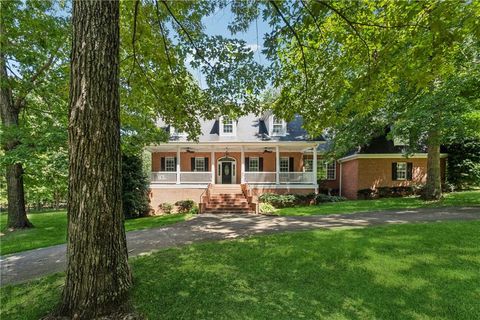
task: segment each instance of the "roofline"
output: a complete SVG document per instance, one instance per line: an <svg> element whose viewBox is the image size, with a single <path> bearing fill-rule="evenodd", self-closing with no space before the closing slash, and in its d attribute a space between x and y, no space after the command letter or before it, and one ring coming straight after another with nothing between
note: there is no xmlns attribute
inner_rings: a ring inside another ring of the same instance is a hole
<svg viewBox="0 0 480 320"><path fill-rule="evenodd" d="M223 145L230 146L228 145L243 146L263 146L267 145L272 146L284 146L295 145L316 146L326 143L326 141L253 141L249 142L241 141L226 141L204 142L178 141L162 143L155 145L149 145L145 147L146 149L151 148L155 148L161 146L195 146L216 146Z"/></svg>
<svg viewBox="0 0 480 320"><path fill-rule="evenodd" d="M338 159L339 162L346 162L351 160L360 159L383 159L390 158L399 159L403 158L406 159L410 159L427 158L428 154L426 153L415 153L408 155L409 154L393 153L379 153L375 154L355 154ZM441 153L439 158L445 158L449 155L446 153Z"/></svg>

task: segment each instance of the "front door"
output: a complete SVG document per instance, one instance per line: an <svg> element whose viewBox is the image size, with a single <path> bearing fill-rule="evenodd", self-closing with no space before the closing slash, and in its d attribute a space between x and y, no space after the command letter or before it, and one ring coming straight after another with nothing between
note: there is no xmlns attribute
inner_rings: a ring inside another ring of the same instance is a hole
<svg viewBox="0 0 480 320"><path fill-rule="evenodd" d="M221 169L222 183L225 184L231 184L232 182L232 162L221 162Z"/></svg>

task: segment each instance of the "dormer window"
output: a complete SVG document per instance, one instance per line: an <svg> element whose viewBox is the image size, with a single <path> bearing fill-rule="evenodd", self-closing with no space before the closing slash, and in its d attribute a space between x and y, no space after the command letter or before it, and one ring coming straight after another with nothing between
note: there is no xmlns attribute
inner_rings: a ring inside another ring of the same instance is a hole
<svg viewBox="0 0 480 320"><path fill-rule="evenodd" d="M236 134L236 130L235 121L232 119L224 116L220 118L220 135L225 136L233 136Z"/></svg>
<svg viewBox="0 0 480 320"><path fill-rule="evenodd" d="M173 136L185 136L185 133L183 132L177 131L179 130L174 127L175 126L170 125L169 130L169 131L172 137Z"/></svg>
<svg viewBox="0 0 480 320"><path fill-rule="evenodd" d="M274 116L273 115L272 124L272 129L271 131L274 136L284 135L286 132L286 122L282 119L278 117Z"/></svg>

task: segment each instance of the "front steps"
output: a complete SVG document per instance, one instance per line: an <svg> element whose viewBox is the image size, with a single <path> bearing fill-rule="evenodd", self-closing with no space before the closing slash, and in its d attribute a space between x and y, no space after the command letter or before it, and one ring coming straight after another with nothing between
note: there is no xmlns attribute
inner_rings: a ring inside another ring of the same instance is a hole
<svg viewBox="0 0 480 320"><path fill-rule="evenodd" d="M247 199L243 193L240 185L236 184L231 185L212 185L210 191L210 195L209 199L205 202L203 208L202 213L221 214L226 214L230 213L237 214L241 214L256 213L251 209Z"/></svg>

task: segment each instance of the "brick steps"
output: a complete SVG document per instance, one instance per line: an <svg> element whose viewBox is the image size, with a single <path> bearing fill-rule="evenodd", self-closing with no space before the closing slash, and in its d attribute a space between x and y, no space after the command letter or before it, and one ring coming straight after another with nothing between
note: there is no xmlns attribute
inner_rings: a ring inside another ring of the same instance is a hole
<svg viewBox="0 0 480 320"><path fill-rule="evenodd" d="M247 214L254 213L250 208L249 204L247 199L242 192L240 185L215 185L211 187L210 194L210 198L208 202L204 204L204 208L203 213L218 214L224 214L228 213L233 214Z"/></svg>

